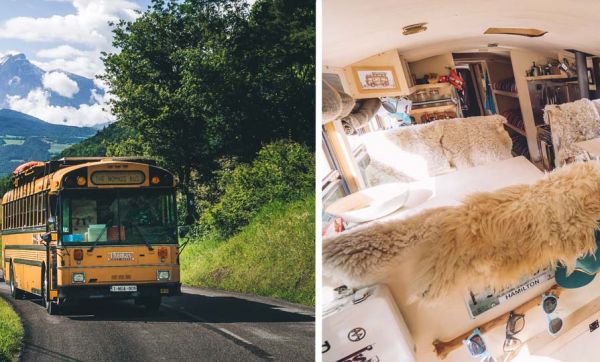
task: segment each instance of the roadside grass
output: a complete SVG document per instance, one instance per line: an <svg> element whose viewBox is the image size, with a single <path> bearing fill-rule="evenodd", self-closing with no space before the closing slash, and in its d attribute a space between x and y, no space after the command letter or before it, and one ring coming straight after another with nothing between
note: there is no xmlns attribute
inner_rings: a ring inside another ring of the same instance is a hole
<svg viewBox="0 0 600 362"><path fill-rule="evenodd" d="M265 206L248 226L226 241L221 240L214 234L190 242L181 256L182 283L190 285L216 288L284 299L288 301L313 306L315 302L315 198L313 193L301 200L289 202L274 202Z"/></svg>
<svg viewBox="0 0 600 362"><path fill-rule="evenodd" d="M21 345L21 341L23 337L23 328L17 314L7 302L0 298L0 361L15 361Z"/></svg>

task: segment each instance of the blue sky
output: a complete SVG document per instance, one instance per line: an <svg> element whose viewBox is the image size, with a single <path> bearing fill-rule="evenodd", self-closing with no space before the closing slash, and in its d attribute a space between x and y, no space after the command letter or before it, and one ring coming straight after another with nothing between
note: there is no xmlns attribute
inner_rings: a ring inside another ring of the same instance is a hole
<svg viewBox="0 0 600 362"><path fill-rule="evenodd" d="M60 70L92 78L103 71L104 67L99 57L102 51L113 51L111 29L107 22L122 19L133 21L138 15L136 11L145 11L152 0L0 0L0 59L4 56L16 53L24 53L31 62L48 72L44 75L42 88L31 89L26 96L7 96L8 108L32 115L52 123L66 122L71 125L88 126L115 120L106 106L110 94L94 95L94 105L82 104L78 107L53 105L50 101L50 92L53 91L70 98L80 90L68 74ZM106 87L96 79L97 86Z"/></svg>
<svg viewBox="0 0 600 362"><path fill-rule="evenodd" d="M89 77L102 70L102 66L98 58L100 51L111 50L110 41L110 29L107 24L108 20L123 18L131 20L135 17L133 10L145 10L151 0L0 0L0 55L16 52L22 52L37 65L47 70L59 68Z"/></svg>

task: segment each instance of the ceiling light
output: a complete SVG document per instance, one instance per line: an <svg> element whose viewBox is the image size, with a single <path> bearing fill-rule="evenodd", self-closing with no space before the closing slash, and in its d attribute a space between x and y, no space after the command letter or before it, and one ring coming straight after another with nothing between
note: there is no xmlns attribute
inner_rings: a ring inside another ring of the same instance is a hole
<svg viewBox="0 0 600 362"><path fill-rule="evenodd" d="M538 37L542 36L548 32L539 29L525 28L492 28L487 29L483 34L497 34L514 35L530 37Z"/></svg>
<svg viewBox="0 0 600 362"><path fill-rule="evenodd" d="M424 22L422 23L418 23L409 25L402 28L403 30L403 35L410 35L425 31L428 27L424 26L428 24Z"/></svg>

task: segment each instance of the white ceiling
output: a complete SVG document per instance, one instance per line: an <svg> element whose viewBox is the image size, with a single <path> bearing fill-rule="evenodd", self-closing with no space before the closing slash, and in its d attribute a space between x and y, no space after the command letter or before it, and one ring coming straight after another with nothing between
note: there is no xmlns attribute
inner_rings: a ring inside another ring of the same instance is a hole
<svg viewBox="0 0 600 362"><path fill-rule="evenodd" d="M596 55L600 54L600 0L500 0L494 1L482 0L323 0L323 65L343 66L396 47L410 62L442 53L471 50L486 47L488 43L498 43L505 48L521 48L553 54L564 49L576 49ZM488 27L518 27L535 28L548 31L546 35L538 38L504 35L482 35ZM428 22L427 31L408 36L402 35L402 27L419 22Z"/></svg>

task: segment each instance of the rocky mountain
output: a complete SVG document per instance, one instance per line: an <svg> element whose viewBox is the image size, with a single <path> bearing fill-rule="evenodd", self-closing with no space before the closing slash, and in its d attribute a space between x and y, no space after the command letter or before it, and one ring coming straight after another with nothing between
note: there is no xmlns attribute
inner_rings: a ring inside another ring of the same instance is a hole
<svg viewBox="0 0 600 362"><path fill-rule="evenodd" d="M5 108L9 106L7 96L13 96L26 97L30 91L37 89L42 89L50 94L49 101L52 106L70 106L78 108L82 104L86 104L91 105L95 103L94 94L103 95L104 91L95 85L93 80L79 75L60 70L45 71L29 61L24 54L14 54L0 58L0 108ZM61 87L66 87L67 91L61 91Z"/></svg>
<svg viewBox="0 0 600 362"><path fill-rule="evenodd" d="M9 174L20 164L31 160L42 161L49 160L52 156L60 154L63 150L72 145L80 142L96 134L97 130L93 128L50 124L39 119L16 111L7 109L0 109L0 176Z"/></svg>

